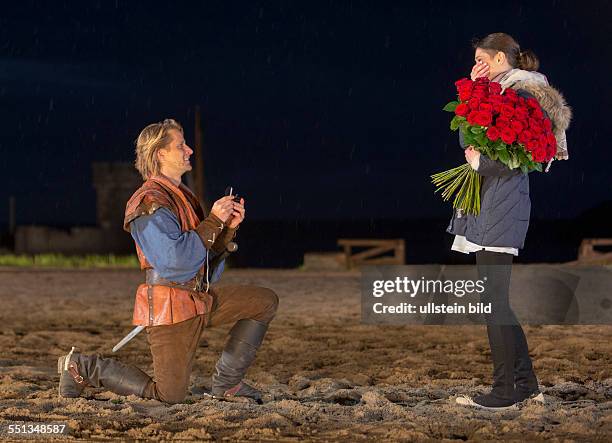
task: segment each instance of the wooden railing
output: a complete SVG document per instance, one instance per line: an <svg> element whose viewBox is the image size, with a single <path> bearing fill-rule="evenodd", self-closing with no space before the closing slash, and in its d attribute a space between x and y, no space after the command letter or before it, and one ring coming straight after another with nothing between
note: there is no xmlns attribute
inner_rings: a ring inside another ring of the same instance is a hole
<svg viewBox="0 0 612 443"><path fill-rule="evenodd" d="M612 246L612 238L592 238L590 239L583 239L579 248L578 257L578 263L587 263L612 262L612 252L605 252L597 251L594 247L601 246Z"/></svg>
<svg viewBox="0 0 612 443"><path fill-rule="evenodd" d="M338 239L338 245L343 247L346 260L346 265L348 270L361 265L403 265L405 262L405 244L403 239ZM357 252L353 252L353 248L367 249ZM383 256L390 252L394 253L390 256Z"/></svg>

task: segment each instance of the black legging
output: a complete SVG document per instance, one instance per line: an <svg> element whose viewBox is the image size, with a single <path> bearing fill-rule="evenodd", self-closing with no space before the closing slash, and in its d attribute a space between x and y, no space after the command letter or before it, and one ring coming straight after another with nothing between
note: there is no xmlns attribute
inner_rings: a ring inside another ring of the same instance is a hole
<svg viewBox="0 0 612 443"><path fill-rule="evenodd" d="M528 346L525 335L509 303L509 292L513 255L482 250L476 252L476 261L480 279L486 276L487 280L485 285L486 289L481 300L484 304L491 303L491 314L486 314L487 330L494 367L494 388L501 397L510 398L516 389L519 395L529 394L536 391L538 387L528 350Z"/></svg>
<svg viewBox="0 0 612 443"><path fill-rule="evenodd" d="M491 314L485 314L487 324L508 325L517 325L518 321L509 304L509 291L513 257L511 254L486 251L482 250L476 252L476 262L480 279L486 278L485 291L481 297L481 302L486 304L491 302Z"/></svg>

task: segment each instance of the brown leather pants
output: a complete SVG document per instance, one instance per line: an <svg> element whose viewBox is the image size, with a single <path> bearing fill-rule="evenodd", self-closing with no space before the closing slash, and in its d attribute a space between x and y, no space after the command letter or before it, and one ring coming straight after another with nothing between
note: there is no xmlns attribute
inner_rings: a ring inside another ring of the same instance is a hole
<svg viewBox="0 0 612 443"><path fill-rule="evenodd" d="M183 401L186 397L196 351L202 333L205 327L212 327L235 322L242 319L251 319L269 323L273 318L276 312L278 304L278 296L271 290L266 288L254 286L240 286L236 285L210 289L214 299L211 311L208 315L199 315L191 319L176 324L150 327L146 328L147 338L153 359L154 377L145 390L143 398L152 398L169 403L178 403Z"/></svg>

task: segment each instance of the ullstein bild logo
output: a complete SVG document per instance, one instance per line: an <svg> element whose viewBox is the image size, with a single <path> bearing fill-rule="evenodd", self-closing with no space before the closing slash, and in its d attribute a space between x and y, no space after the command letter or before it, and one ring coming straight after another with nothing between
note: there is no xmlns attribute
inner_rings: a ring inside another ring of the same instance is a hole
<svg viewBox="0 0 612 443"><path fill-rule="evenodd" d="M491 303L470 303L466 306L455 303L451 305L442 304L442 305L430 302L424 305L416 305L409 303L403 302L397 305L385 305L381 303L375 303L373 306L373 312L376 314L460 314L492 314L492 307Z"/></svg>

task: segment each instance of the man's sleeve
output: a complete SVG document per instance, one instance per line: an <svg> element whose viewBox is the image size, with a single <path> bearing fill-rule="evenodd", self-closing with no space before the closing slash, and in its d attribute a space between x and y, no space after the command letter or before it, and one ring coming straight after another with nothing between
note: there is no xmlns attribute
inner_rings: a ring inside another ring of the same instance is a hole
<svg viewBox="0 0 612 443"><path fill-rule="evenodd" d="M213 272L210 278L210 283L214 283L220 280L222 274L225 268L225 260L222 260L218 265L212 272Z"/></svg>
<svg viewBox="0 0 612 443"><path fill-rule="evenodd" d="M223 252L229 242L233 240L236 234L237 228L230 228L226 226L221 233L218 239L214 243L211 249L215 254L219 254Z"/></svg>
<svg viewBox="0 0 612 443"><path fill-rule="evenodd" d="M202 242L206 248L212 250L216 255L224 251L226 246L235 236L237 228L229 228L217 217L212 213L207 217L196 227L196 231Z"/></svg>
<svg viewBox="0 0 612 443"><path fill-rule="evenodd" d="M178 220L172 212L165 208L160 208L150 215L138 217L130 223L130 227L132 236L150 263L162 277L172 281L185 282L193 278L204 263L208 252L196 231L190 231L182 232Z"/></svg>

